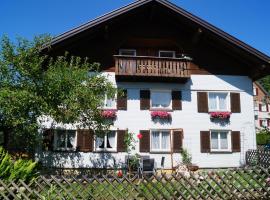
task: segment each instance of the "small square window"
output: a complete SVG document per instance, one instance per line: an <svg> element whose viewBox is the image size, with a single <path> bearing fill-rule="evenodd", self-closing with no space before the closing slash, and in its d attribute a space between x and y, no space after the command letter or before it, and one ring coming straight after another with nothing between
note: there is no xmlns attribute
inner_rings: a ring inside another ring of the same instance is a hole
<svg viewBox="0 0 270 200"><path fill-rule="evenodd" d="M168 58L175 58L175 51L159 51L159 57Z"/></svg>
<svg viewBox="0 0 270 200"><path fill-rule="evenodd" d="M170 151L170 131L168 130L155 130L151 131L151 151Z"/></svg>
<svg viewBox="0 0 270 200"><path fill-rule="evenodd" d="M128 56L136 56L136 50L134 49L120 49L119 51L119 55Z"/></svg>
<svg viewBox="0 0 270 200"><path fill-rule="evenodd" d="M151 91L151 108L163 109L167 109L169 108L170 110L171 106L171 99L172 101L171 91Z"/></svg>
<svg viewBox="0 0 270 200"><path fill-rule="evenodd" d="M229 137L230 137L229 131L220 131L214 130L212 131L211 132L211 151L230 151L230 141Z"/></svg>
<svg viewBox="0 0 270 200"><path fill-rule="evenodd" d="M263 103L265 104L261 104L261 110L262 112L266 112L267 110L267 104Z"/></svg>
<svg viewBox="0 0 270 200"><path fill-rule="evenodd" d="M208 106L210 111L226 111L230 110L228 108L228 95L229 97L228 93L209 92L208 97Z"/></svg>
<svg viewBox="0 0 270 200"><path fill-rule="evenodd" d="M75 150L75 139L76 131L74 130L55 130L55 149L58 150Z"/></svg>
<svg viewBox="0 0 270 200"><path fill-rule="evenodd" d="M105 135L100 136L96 136L95 145L96 145L96 149L102 151L116 151L116 131L110 131L106 133L103 134Z"/></svg>
<svg viewBox="0 0 270 200"><path fill-rule="evenodd" d="M108 109L116 109L116 102L115 98L109 98L107 97L109 96L105 95L103 108Z"/></svg>
<svg viewBox="0 0 270 200"><path fill-rule="evenodd" d="M267 127L268 126L267 119L262 119L261 122L262 127Z"/></svg>

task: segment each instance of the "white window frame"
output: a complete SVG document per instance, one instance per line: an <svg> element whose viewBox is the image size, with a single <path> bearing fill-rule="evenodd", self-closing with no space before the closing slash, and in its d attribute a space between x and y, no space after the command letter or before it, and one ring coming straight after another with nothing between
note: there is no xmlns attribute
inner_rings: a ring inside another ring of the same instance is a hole
<svg viewBox="0 0 270 200"><path fill-rule="evenodd" d="M117 107L116 103L117 105L116 97L111 100L114 100L114 106L111 107L107 106L106 105L107 99L108 101L108 97L109 96L105 95L103 109L116 109Z"/></svg>
<svg viewBox="0 0 270 200"><path fill-rule="evenodd" d="M212 91L207 93L208 97L208 107L210 112L220 111L223 112L229 112L230 110L230 92L222 91ZM227 108L223 110L218 107L220 107L219 104L219 100L216 96L217 109L210 109L210 100L209 95L212 93L223 94L227 94L226 102L226 106Z"/></svg>
<svg viewBox="0 0 270 200"><path fill-rule="evenodd" d="M105 147L103 148L99 148L97 145L97 137L99 136L95 136L94 145L95 145L95 149L96 151L105 152L117 152L117 137L118 135L117 130L108 130L110 131L114 131L115 133L115 147L113 148L109 148ZM103 138L104 140L104 146L108 144L106 142L107 140L107 133L105 133Z"/></svg>
<svg viewBox="0 0 270 200"><path fill-rule="evenodd" d="M171 95L172 91L170 90L150 90L150 109L153 110L171 110L172 108L172 93ZM170 93L171 97L170 105L167 107L153 107L152 104L153 104L152 97L152 93L156 93L155 92L159 93L158 92L162 93L163 92Z"/></svg>
<svg viewBox="0 0 270 200"><path fill-rule="evenodd" d="M119 55L128 56L137 56L137 52L136 49L119 49ZM134 55L123 55L124 50L125 51L133 52Z"/></svg>
<svg viewBox="0 0 270 200"><path fill-rule="evenodd" d="M159 50L159 57L162 58L175 58L176 56L176 52L175 51L165 50ZM161 53L173 53L173 57L161 57Z"/></svg>
<svg viewBox="0 0 270 200"><path fill-rule="evenodd" d="M257 93L257 89L254 85L253 90L253 95L255 96L259 95Z"/></svg>
<svg viewBox="0 0 270 200"><path fill-rule="evenodd" d="M172 143L171 138L172 134L172 130L168 129L150 129L150 152L169 152L171 151L171 147ZM169 134L169 149L163 149L161 148L162 144L161 146L162 142L162 136L161 132L163 131L167 131ZM153 149L152 144L152 132L159 132L159 141L160 149Z"/></svg>
<svg viewBox="0 0 270 200"><path fill-rule="evenodd" d="M55 129L54 132L54 150L61 151L74 151L76 150L77 142L77 131L72 129ZM73 131L75 132L74 139L74 146L75 147L71 148L63 147L65 148L57 147L58 134L57 132L58 130L65 131L65 146L67 146L67 131Z"/></svg>
<svg viewBox="0 0 270 200"><path fill-rule="evenodd" d="M231 130L223 130L217 129L214 129L210 130L210 148L211 152L230 152L232 151L231 146ZM227 132L227 136L228 148L226 149L221 149L220 146L221 146L220 141L221 143L220 136L220 132ZM218 132L218 147L220 148L216 149L212 149L212 143L211 136L212 132Z"/></svg>

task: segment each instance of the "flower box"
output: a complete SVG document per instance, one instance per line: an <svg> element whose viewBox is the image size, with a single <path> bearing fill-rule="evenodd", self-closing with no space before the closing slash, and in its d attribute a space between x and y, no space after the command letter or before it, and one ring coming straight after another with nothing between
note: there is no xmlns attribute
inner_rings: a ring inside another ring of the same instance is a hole
<svg viewBox="0 0 270 200"><path fill-rule="evenodd" d="M165 111L152 111L151 114L152 119L163 119L170 120L171 118L171 114L169 112Z"/></svg>
<svg viewBox="0 0 270 200"><path fill-rule="evenodd" d="M230 112L210 112L209 115L210 113L210 118L213 119L229 119L231 114Z"/></svg>
<svg viewBox="0 0 270 200"><path fill-rule="evenodd" d="M103 110L101 114L102 117L108 119L115 119L117 116L116 110Z"/></svg>

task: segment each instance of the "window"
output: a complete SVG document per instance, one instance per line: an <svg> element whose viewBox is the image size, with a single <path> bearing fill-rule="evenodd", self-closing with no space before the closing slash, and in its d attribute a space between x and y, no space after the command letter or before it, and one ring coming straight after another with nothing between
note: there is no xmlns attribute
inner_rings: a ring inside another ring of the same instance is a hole
<svg viewBox="0 0 270 200"><path fill-rule="evenodd" d="M76 131L74 130L56 130L55 133L55 149L58 150L75 150L75 139Z"/></svg>
<svg viewBox="0 0 270 200"><path fill-rule="evenodd" d="M170 58L174 58L175 56L175 51L164 51L160 50L159 53L159 57Z"/></svg>
<svg viewBox="0 0 270 200"><path fill-rule="evenodd" d="M4 132L2 131L0 131L0 145L3 145L4 143Z"/></svg>
<svg viewBox="0 0 270 200"><path fill-rule="evenodd" d="M171 95L171 91L151 91L151 108L159 108L157 109L171 108L171 99L172 99Z"/></svg>
<svg viewBox="0 0 270 200"><path fill-rule="evenodd" d="M267 119L262 119L261 122L261 127L267 127L268 126Z"/></svg>
<svg viewBox="0 0 270 200"><path fill-rule="evenodd" d="M108 98L107 94L106 96L105 94L104 105L103 107L106 108L111 109L115 109L116 107L116 103L115 99L111 98Z"/></svg>
<svg viewBox="0 0 270 200"><path fill-rule="evenodd" d="M254 85L253 90L253 95L255 96L259 95L257 93L257 89Z"/></svg>
<svg viewBox="0 0 270 200"><path fill-rule="evenodd" d="M262 112L266 112L267 110L267 104L261 104L261 110Z"/></svg>
<svg viewBox="0 0 270 200"><path fill-rule="evenodd" d="M119 55L130 56L136 56L136 50L134 49L120 49L119 51Z"/></svg>
<svg viewBox="0 0 270 200"><path fill-rule="evenodd" d="M151 131L151 151L170 151L170 131L168 130L155 130Z"/></svg>
<svg viewBox="0 0 270 200"><path fill-rule="evenodd" d="M106 133L102 136L97 136L96 139L95 143L96 145L96 149L99 150L112 151L116 151L116 131L108 131L110 132Z"/></svg>
<svg viewBox="0 0 270 200"><path fill-rule="evenodd" d="M211 132L211 151L230 151L231 147L230 145L231 145L229 141L231 141L229 137L230 137L229 131L225 131L221 130L221 131L214 130L212 131Z"/></svg>
<svg viewBox="0 0 270 200"><path fill-rule="evenodd" d="M228 108L228 93L221 93L213 92L209 92L208 97L209 110L212 111L226 111L230 110Z"/></svg>

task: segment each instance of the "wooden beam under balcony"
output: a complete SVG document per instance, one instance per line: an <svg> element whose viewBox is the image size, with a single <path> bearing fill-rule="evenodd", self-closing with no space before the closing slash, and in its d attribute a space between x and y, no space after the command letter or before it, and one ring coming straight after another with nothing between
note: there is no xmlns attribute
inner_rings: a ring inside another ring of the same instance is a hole
<svg viewBox="0 0 270 200"><path fill-rule="evenodd" d="M119 81L130 81L134 80L147 81L157 81L180 82L185 82L190 76L190 60L185 59L181 58L163 58L159 57L139 56L127 56L115 55L115 67L116 79Z"/></svg>

